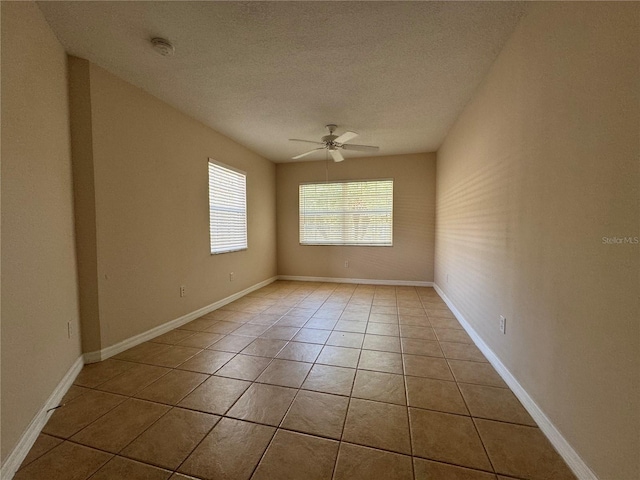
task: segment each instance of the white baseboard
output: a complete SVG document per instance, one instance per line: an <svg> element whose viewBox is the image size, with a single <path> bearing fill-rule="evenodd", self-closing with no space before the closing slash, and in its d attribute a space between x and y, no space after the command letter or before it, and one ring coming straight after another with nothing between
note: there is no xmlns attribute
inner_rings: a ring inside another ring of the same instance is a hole
<svg viewBox="0 0 640 480"><path fill-rule="evenodd" d="M56 387L46 402L30 423L17 444L0 468L0 479L9 480L13 477L33 445L44 426L53 412L48 410L59 405L61 400L72 384L85 363L94 363L108 358L127 349L151 339L189 322L205 314L215 310L243 296L267 285L277 280L275 276L216 302L142 333L99 351L85 353L76 360Z"/></svg>
<svg viewBox="0 0 640 480"><path fill-rule="evenodd" d="M283 275L279 275L278 280L313 282L341 283L354 284L381 285L406 286L433 287L433 282L404 280L388 280L366 279L323 277L299 276Z"/></svg>
<svg viewBox="0 0 640 480"><path fill-rule="evenodd" d="M73 364L58 384L45 403L30 423L13 450L7 457L0 470L0 478L4 480L11 480L31 449L38 436L50 417L53 413L52 408L58 406L77 376L84 364L82 355Z"/></svg>
<svg viewBox="0 0 640 480"><path fill-rule="evenodd" d="M436 283L434 288L447 305L480 350L517 397L534 420L579 480L599 480L596 475L573 448L543 411L535 402L528 393L497 356L478 334L446 295Z"/></svg>
<svg viewBox="0 0 640 480"><path fill-rule="evenodd" d="M97 351L89 352L84 354L84 359L85 363L95 363L107 359L139 344L145 342L176 328L232 302L245 295L276 281L278 277L274 276L216 302L177 318L134 336L126 339L116 344Z"/></svg>

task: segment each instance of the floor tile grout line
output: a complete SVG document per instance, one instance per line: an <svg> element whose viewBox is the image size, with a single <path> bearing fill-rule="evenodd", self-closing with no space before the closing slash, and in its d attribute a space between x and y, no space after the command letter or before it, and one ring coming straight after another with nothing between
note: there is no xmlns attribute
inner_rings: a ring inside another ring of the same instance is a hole
<svg viewBox="0 0 640 480"><path fill-rule="evenodd" d="M203 380L202 382L192 389L185 395L180 398L176 403L172 405L166 404L159 402L153 402L171 407L167 411L141 432L133 439L119 450L116 454L122 456L126 458L132 458L125 455L120 455L127 447L135 442L139 438L173 410L173 409L178 408L178 404L211 377L210 374L207 379ZM208 434L217 424L219 419L208 431L203 438L207 436ZM149 462L143 461L143 463L154 465ZM166 469L168 467L160 467ZM137 461L142 461L140 460L134 459Z"/></svg>
<svg viewBox="0 0 640 480"><path fill-rule="evenodd" d="M364 447L372 450L404 456L412 459L415 458L427 460L475 471L497 475L496 471L472 467L465 465L418 455L413 455L400 452L400 451L377 447L354 441L350 441L340 440L340 444L344 443ZM117 453L86 445L70 440L64 441L86 448L98 451L112 456L112 458L119 457L127 459L176 473L180 473L179 468L193 452L197 447L194 448L180 465L175 470L155 464L140 460ZM284 430L312 437L322 438L328 440L337 441L335 438L284 428L277 427L271 424L261 423L249 420L240 419L233 417L221 416L220 420L211 429L205 437L208 436L223 418L274 428L274 437L278 430ZM515 477L511 476L508 478L520 479L520 477ZM187 474L192 476L194 474Z"/></svg>
<svg viewBox="0 0 640 480"><path fill-rule="evenodd" d="M59 443L50 448L33 458L28 463L24 463L26 459L26 456L25 458L19 466L17 470L16 469L16 473L37 460L48 453L55 448L63 443L64 443L65 440L60 438L61 437L55 437L53 438L61 440ZM48 434L43 434L50 436L54 437L53 436ZM38 434L42 436L43 433Z"/></svg>
<svg viewBox="0 0 640 480"><path fill-rule="evenodd" d="M174 408L181 408L183 407L178 407L176 403L175 405L170 405L171 408L160 417L147 428L121 449L116 455L118 455L128 446L132 443L162 418L166 415ZM208 431L203 437L199 443L195 446L183 460L177 468L179 468L193 452L199 445L209 434L218 423L223 416L213 414L219 417L219 419ZM207 380L203 380L200 384L193 389L187 394L182 397L178 402L178 403L191 393L203 383ZM163 403L159 402L153 402L163 405L168 405ZM210 378L214 375L210 374L212 375L208 375L208 378ZM141 462L147 464L154 465L147 462ZM231 409L233 406L232 404L227 411ZM172 370L178 369L177 368L177 367L173 367ZM264 368L266 369L271 362ZM124 455L121 455L125 458L131 458L129 457L124 457ZM144 390L145 387L140 390L140 391ZM236 400L237 403L237 401L240 397L239 396ZM210 414L212 413L209 412L204 412ZM184 360L186 361L182 363L184 363L189 360ZM170 372L168 372L164 375L166 375ZM150 384L148 385L150 385L155 382L155 381ZM218 370L222 368L221 366ZM136 398L134 397L129 397L132 398ZM163 468L167 468L165 467L160 467ZM235 356L231 358L235 358ZM254 383L256 382L252 382L252 384ZM248 389L250 386L246 388ZM172 471L174 471L174 472L178 469ZM228 360L231 361L231 359ZM94 447L89 447L92 448ZM107 452L110 453L112 452Z"/></svg>
<svg viewBox="0 0 640 480"><path fill-rule="evenodd" d="M359 348L358 360L356 364L356 368L354 374L351 384L351 388L348 397L347 406L339 440L338 449L335 460L331 478L335 480L335 476L337 473L338 461L343 442L344 442L344 432L346 428L347 421L349 414L349 410L351 405L351 401L353 397L353 391L357 374L357 368L359 364L362 352L362 348ZM364 342L364 336L363 338L363 344ZM368 319L367 322L368 325Z"/></svg>
<svg viewBox="0 0 640 480"><path fill-rule="evenodd" d="M475 472L488 473L486 474L498 475L493 469L489 470L484 469L475 467L469 467L468 465L464 465L459 463L455 463L448 461L431 458L418 455L414 455L413 458L444 464L451 466L469 470Z"/></svg>
<svg viewBox="0 0 640 480"><path fill-rule="evenodd" d="M160 405L169 407L169 409L138 434L132 440L122 447L115 453L104 449L99 448L95 446L89 445L77 441L73 441L70 437L68 440L75 444L90 448L114 455L115 456L121 456L126 458L130 458L120 454L122 451L134 442L149 429L154 425L161 419L167 415L172 409L177 407L166 404L145 400L141 400ZM149 464L151 463L143 461L135 460L144 463ZM129 399L136 399L133 397L129 397ZM124 402L123 402L117 406L121 406ZM84 428L88 428L91 424L86 427ZM79 430L76 434L81 432ZM116 409L114 408L112 411ZM163 468L167 467L160 467Z"/></svg>
<svg viewBox="0 0 640 480"><path fill-rule="evenodd" d="M475 429L489 463L494 474L495 474L495 468L489 456L483 441L480 435L467 403L459 387L457 379L452 370L448 359L445 354L445 360L448 368L454 381L459 394L463 401L468 412ZM433 326L436 336L436 340L444 355L444 351L440 345L441 341ZM409 408L408 393L408 388L407 391L407 408ZM425 313L427 310L425 307ZM405 378L405 384L406 382L406 376ZM415 477L415 471L414 474Z"/></svg>
<svg viewBox="0 0 640 480"><path fill-rule="evenodd" d="M481 383L468 381L458 381L458 380L454 373L454 381L456 381L456 383L459 383L471 385L485 386L489 387L498 388L511 391L511 390L507 385L506 387L497 385L493 385L485 383ZM477 363L484 364L484 362L475 362ZM449 362L447 360L447 364L450 366Z"/></svg>
<svg viewBox="0 0 640 480"><path fill-rule="evenodd" d="M167 411L151 424L142 432L132 440L117 453L116 456L120 456L124 458L130 458L120 454L128 445L129 445L137 440L137 438L158 422L174 408L184 408L190 410L192 410L185 407L179 407L177 403L171 404L160 402L153 400L139 399L141 400L150 402L170 407ZM133 393L126 395L120 393L110 392L106 392L113 394L126 397L128 398L137 399L139 398L134 396L138 393L167 375L172 371L170 370L189 371L191 370L185 370L178 368L183 364L190 360L188 359L175 366L171 367L167 367L161 366L169 369L168 371L152 382ZM352 298L358 286L353 289L349 299L345 302L335 302L336 304L341 305L341 313L331 329L326 331L333 332L342 331L340 330L336 330L336 325L340 320L345 311L348 307ZM226 362L221 366L212 374L204 372L197 372L199 373L203 373L208 376L199 384L189 390L189 392L184 395L180 401L190 394L199 387L210 378L220 369L227 363L237 356L240 352L227 352L229 353L233 353L233 357L232 357ZM288 430L281 426L286 417L299 393L302 388L302 383L301 386L297 388L296 394L295 396L289 405L285 414L279 424L276 428L276 433L278 429ZM92 387L87 387L83 385L75 385L83 388L100 392L104 392L104 390L100 390L96 388L106 383L112 379L124 374L127 372L123 372ZM276 359L278 354L289 344L293 341L293 336L290 340L285 340L284 339L285 343L282 348L273 356L266 358L270 358L270 361L260 373L261 374L268 366L272 364L274 359ZM336 291L337 289L334 287L331 291L325 298L321 306L315 309L315 313L324 305L332 302L330 301L331 297ZM81 429L77 432L72 435L73 436L88 427L96 421L113 410L126 401L126 399L119 404L115 406L104 414L97 418L92 422ZM406 387L406 378L407 376L404 367L404 362L402 362L403 371L403 375L405 379L404 385L405 389L405 398L407 405L407 410L409 409L408 394L408 390ZM531 428L538 428L535 426L506 421L487 418L486 420L503 423L510 424L518 425L527 426ZM84 446L85 447L95 449L95 447L88 446L71 440L71 437L67 438L62 437L58 437L54 435L48 434L53 437L62 439L64 441ZM479 363L487 363L474 360L457 359L453 358L445 357L449 370L451 370L450 360L456 360ZM459 391L468 410L468 406L464 397L461 393L460 388L460 383L472 383L470 382L458 382L454 375L454 380ZM351 391L348 397L349 399L348 408L353 397L353 389L355 381L355 374L353 381L352 379ZM363 344L357 349L359 350L358 363L356 367L356 373L358 370L359 364L359 360L363 350L368 350L370 349L365 349ZM115 360L123 361L131 363L138 363L142 364L149 365L142 362L143 361L138 362L134 360L118 359ZM371 313L371 309L373 308L375 297L375 293L369 304L369 316ZM279 316L278 320L272 324L267 327L267 330L271 328L276 325L279 320L286 315L286 313ZM398 320L400 316L400 303L396 298L396 307L398 314ZM346 424L346 415L344 420L341 437L340 444L344 441L342 438ZM297 329L296 333L300 331L313 317L311 317L302 327L293 326ZM289 312L305 299L302 299L288 309ZM233 332L224 333L222 338L218 339L218 341L233 333ZM198 354L209 348L194 347L199 349ZM215 426L215 425L204 435L203 439L207 437ZM469 416L474 422L475 427L475 418L484 419L484 417L474 417L470 415ZM401 355L405 355L404 347L401 342ZM252 385L258 383L263 383L257 381L257 376L248 388ZM313 362L302 362L305 363L310 363L314 366L317 362L317 358L319 354ZM468 345L473 345L472 343L460 342L452 342L456 343ZM441 342L440 337L436 334L436 340L439 344ZM189 457L197 447L197 445L185 458L185 459ZM375 448L377 447L367 447L369 448L373 448L377 450L390 451L390 450ZM305 376L304 382L310 373L311 369L310 368ZM321 435L312 434L310 435L323 438L326 438ZM261 314L259 312L255 313L251 312L254 317ZM239 325L244 325L250 322L250 320L245 321ZM445 330L459 330L457 329L450 329L439 327L440 329ZM112 455L111 459L115 458L113 452L105 452ZM326 347L326 340L324 344L320 344L322 348ZM226 414L219 417L222 418L233 418L231 417L226 417ZM163 353L159 353L154 355L150 356L153 357L161 355ZM164 344L160 342L157 342L158 344L163 345L173 345L171 344ZM418 298L421 302L423 298L418 295ZM140 462L150 465L155 465L150 463L144 462ZM274 306L277 305L277 300L275 303L270 306ZM401 339L405 338L400 335L397 336ZM478 383L478 385L487 385L482 383ZM336 463L337 461L337 457L339 453L336 453ZM386 336L397 337L394 335L388 335ZM194 331L192 335L199 333ZM87 392L85 392L78 396L82 396ZM384 350L374 350L376 351L380 351L384 352ZM352 305L360 305L360 303L356 304L355 303ZM307 294L306 298L312 294ZM291 361L300 362L297 360L293 360ZM253 337L254 339L262 337ZM227 411L231 409L233 405L227 410ZM476 425L476 431L479 435ZM210 346L216 343L217 341L212 344L208 346ZM388 402L379 402L382 403L390 403ZM308 433L304 432L299 433L304 433L308 435ZM163 468L167 467L162 467L158 465L158 467ZM225 320L220 320L217 322L224 321ZM366 331L365 331L363 335L366 335ZM212 412L204 412L210 414ZM410 443L412 440L410 435L410 437ZM241 309L238 312L242 313ZM484 442L480 442L483 444L484 448ZM210 332L203 332L206 333L212 333ZM217 425L220 420L215 424ZM432 325L431 328L435 328ZM301 343L307 343L306 341ZM173 346L177 346L174 343ZM296 431L294 430L290 430L288 431ZM413 450L412 446L411 448L412 452ZM48 452L46 452L42 455L44 455ZM412 469L413 467L413 461L412 463ZM491 460L489 459L489 460L491 464ZM429 316L426 317L429 319ZM366 321L369 323L369 320ZM425 311L427 310L425 307ZM34 459L34 461L38 459ZM485 452L486 454L486 447ZM335 471L335 464L334 469Z"/></svg>
<svg viewBox="0 0 640 480"><path fill-rule="evenodd" d="M193 370L180 369L181 364L171 369L172 370L177 370L185 372L196 373L209 376L209 378L213 376L253 382L254 381L261 384L265 384L277 386L282 386L290 388L296 388L285 385L273 384L267 382L259 382L257 380L248 380L243 378L220 375L216 374L220 370L235 357L240 354L253 357L262 358L268 358L272 360L281 359L277 355L274 357L272 356L243 354L242 352L233 354L235 355L212 373ZM148 401L165 405L175 406L171 403L167 403L156 400L152 400L141 397L137 397L136 395L156 382L160 380L171 372L168 372L141 389L131 394L124 394L116 392L103 390L96 388L103 384L101 384L95 387L80 386L83 388L90 390L94 390L99 392L108 393L115 395L125 396L129 398ZM365 368L359 368L359 365L355 367L347 367L338 365L318 363L316 358L313 362L309 362L302 360L287 360L294 362L315 364L329 366L336 366L342 368L348 368L368 371L385 373L385 371ZM507 388L480 383L466 382L457 382L454 375L454 380L442 380L444 381L460 383L474 385L485 386L493 388L500 388L507 391ZM398 353L379 350L360 349L356 347L336 347L339 348L344 348L356 350L363 350L376 351L386 353ZM409 375L403 372L403 375L419 378L424 378L436 380L440 380L437 377L425 377L413 375ZM527 426L529 424L523 424L516 422L510 422L497 419L487 418L489 420L500 421L504 423L510 423L519 424ZM201 383L184 396L186 397L207 380L203 380ZM316 345L326 347L326 344L309 344L312 345ZM426 355L417 355L420 356L426 356L430 358L441 358L439 357L434 357ZM279 353L291 342L289 342L277 353ZM233 352L222 352L232 354ZM265 369L271 364L270 362ZM478 363L486 363L484 362L475 362ZM406 355L405 353L401 353L402 355ZM481 419L485 417L477 417ZM392 372L386 372L392 374Z"/></svg>
<svg viewBox="0 0 640 480"><path fill-rule="evenodd" d="M167 403L156 400L151 400L133 396L112 393L113 395L125 396L130 399L143 401L173 408L178 408L191 411L213 415L226 415L196 408L181 405L179 403L192 393L203 384L212 377L248 382L252 384L266 385L293 389L339 396L346 397L353 396L353 394L347 395L327 392L300 387L295 387L273 383L255 380L248 380L244 378L233 377L214 374L201 373L209 377L204 380L180 399L177 403ZM512 425L534 428L539 428L538 426L524 423L504 420L478 415L464 414L431 408L415 406L410 406L411 408L442 413L464 417L471 417L477 419ZM434 377L425 377L413 375L402 374L403 377L422 378L429 380L441 381L451 383L482 386L492 388L499 388L503 390L509 390L504 388L490 385L465 382L458 382L455 380L446 380ZM292 360L287 360L293 362L324 366L336 366L334 367L360 371L364 371L378 373L385 373L391 375L401 375L378 370L363 369L356 367L349 367L318 363L317 361L311 362ZM353 397L358 399L366 400L377 403L399 405L391 402L361 397ZM63 440L68 438L59 436L55 434L43 432L43 434ZM95 389L91 387L82 387L88 390L94 390L101 393L111 393ZM89 424L72 435L75 435L92 424ZM275 361L278 357L258 357L261 358L270 358ZM407 396L408 391L405 380L405 390ZM251 422L256 424L269 425L258 422ZM126 400L117 405L112 410L126 401ZM307 373L304 380L308 377L309 373ZM357 349L350 347L343 347L348 348ZM433 359L438 357L429 357Z"/></svg>
<svg viewBox="0 0 640 480"><path fill-rule="evenodd" d="M478 437L483 448L485 454L495 475L496 471L493 462L490 457L486 447L475 422L468 404L467 400L463 394L461 389L455 376L454 376L456 387L460 396L462 399L468 412L476 433ZM447 364L453 376L453 372L448 362Z"/></svg>
<svg viewBox="0 0 640 480"><path fill-rule="evenodd" d="M376 447L362 443L354 441L341 441L341 444L354 445L381 452L388 453L401 456L406 457L413 460L415 458L445 464L483 473L496 474L491 470L486 470L446 461L437 459L404 453L397 450L392 450L384 448Z"/></svg>
<svg viewBox="0 0 640 480"><path fill-rule="evenodd" d="M470 417L475 430L477 434L486 456L492 469L495 475L499 474L498 473L494 464L490 456L484 441L481 436L475 420L474 417Z"/></svg>
<svg viewBox="0 0 640 480"><path fill-rule="evenodd" d="M353 379L351 383L351 387L348 398L347 403L347 407L345 411L345 417L343 421L340 437L338 441L338 449L336 453L336 457L334 462L332 474L332 478L334 478L337 470L338 459L340 454L340 450L342 445L343 440L344 432L346 425L347 418L352 397L355 380L357 373L357 366L358 366L362 350L360 347L358 356L358 360L356 364L356 370ZM339 318L344 314L344 308L342 313ZM332 332L336 331L334 326ZM353 293L350 297L350 299L353 298ZM354 292L357 288L357 285L354 290ZM371 308L370 306L369 312ZM364 335L363 340L364 342Z"/></svg>
<svg viewBox="0 0 640 480"><path fill-rule="evenodd" d="M454 379L458 392L463 401L471 419L475 432L479 439L486 457L492 470L495 475L495 467L491 459L475 422L471 415L471 411L465 398L460 388L458 383L458 379L454 373L449 360L445 358L448 368L451 374ZM440 345L441 342L439 336L437 340Z"/></svg>
<svg viewBox="0 0 640 480"><path fill-rule="evenodd" d="M173 471L174 473L178 473L179 470L190 457L205 440L224 418L229 418L222 415L212 414L210 415L215 415L219 417L219 418L215 423L200 440L190 451L182 460L179 464ZM194 475L188 474L192 476Z"/></svg>
<svg viewBox="0 0 640 480"><path fill-rule="evenodd" d="M212 427L209 428L202 438L197 444L185 457L176 468L171 468L157 464L151 462L146 460L141 460L127 455L123 453L126 448L133 443L144 433L148 430L151 426L143 432L135 439L120 450L116 455L125 458L149 465L153 466L174 472L178 469L197 447L209 434L218 424L221 420L222 416L214 414L208 413L208 415L215 416L219 417ZM168 410L163 416L167 415L171 410ZM180 408L179 406L174 408ZM201 411L196 413L202 413ZM154 424L158 422L156 421Z"/></svg>
<svg viewBox="0 0 640 480"><path fill-rule="evenodd" d="M190 452L182 461L179 466L173 472L177 472L180 468L210 434L222 419L227 418L234 418L225 416L246 392L250 388L255 384L255 380L250 382L250 384L236 399L225 411L224 415L219 415L220 419L216 423L211 429ZM277 426L271 438L260 459L252 471L251 475L252 477L254 473L268 447L273 440L277 431ZM260 372L256 378L264 372L272 362L273 358L272 361ZM235 358L238 354L231 358ZM215 370L217 371L221 369ZM241 421L243 420L237 419Z"/></svg>
<svg viewBox="0 0 640 480"><path fill-rule="evenodd" d="M71 438L90 426L101 418L105 416L110 413L129 399L133 398L133 397L117 394L111 394L114 395L118 395L126 398L106 411L101 415L97 417L88 424L78 430L72 434L68 437L63 437L55 435L50 433L44 432L44 427L42 432L48 435L65 440L70 440ZM86 392L81 395L80 396L86 395ZM104 393L110 393L109 391Z"/></svg>
<svg viewBox="0 0 640 480"><path fill-rule="evenodd" d="M411 460L411 466L412 478L415 480L416 477L414 461L413 433L413 429L410 416L409 405L409 394L407 382L407 377L405 368L404 355L404 349L400 340L401 346L401 360L402 366L403 384L405 391L405 399L407 420L409 435L409 441ZM400 306L397 306L398 320L400 317ZM402 333L399 326L399 335Z"/></svg>
<svg viewBox="0 0 640 480"><path fill-rule="evenodd" d="M101 470L114 460L115 457L116 459L116 455L114 455L102 465L95 471L88 476L83 480L91 480L91 478L95 478L95 477L98 473Z"/></svg>
<svg viewBox="0 0 640 480"><path fill-rule="evenodd" d="M128 369L128 370L121 372L106 380L105 381L95 385L92 387L88 387L80 384L76 384L74 380L73 386L74 385L79 386L85 388L89 388L109 393L115 393L104 390L101 390L97 388L118 377L119 377L124 374L129 370L135 367L133 366ZM119 362L132 363L138 365L143 365L156 366L162 368L171 368L169 367L160 367L162 366L148 364L136 361L116 359L112 357L113 359L118 361ZM166 374L170 372L166 372L160 377L158 377L158 379L166 375ZM108 360L103 360L106 361L111 359L106 359ZM147 386L150 385L149 383ZM145 387L142 388L146 388L146 385ZM102 362L97 362L100 363Z"/></svg>
<svg viewBox="0 0 640 480"><path fill-rule="evenodd" d="M301 388L298 388L296 394L290 403L285 413L279 423L276 427L272 436L270 440L257 463L256 464L249 478L251 479L255 474L272 444L281 424L286 416L299 392ZM305 377L305 379L310 374L311 368Z"/></svg>

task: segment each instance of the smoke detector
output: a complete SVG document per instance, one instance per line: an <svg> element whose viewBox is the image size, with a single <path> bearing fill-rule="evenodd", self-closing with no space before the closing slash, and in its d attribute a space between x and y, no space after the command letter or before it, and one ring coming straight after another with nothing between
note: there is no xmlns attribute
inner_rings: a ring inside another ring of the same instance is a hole
<svg viewBox="0 0 640 480"><path fill-rule="evenodd" d="M165 56L172 56L175 51L175 47L168 40L159 37L151 38L151 43L153 47L160 55Z"/></svg>

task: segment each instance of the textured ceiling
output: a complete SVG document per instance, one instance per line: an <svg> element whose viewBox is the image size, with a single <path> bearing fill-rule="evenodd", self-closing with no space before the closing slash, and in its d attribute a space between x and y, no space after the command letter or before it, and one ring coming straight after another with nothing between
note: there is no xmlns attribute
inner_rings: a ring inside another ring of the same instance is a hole
<svg viewBox="0 0 640 480"><path fill-rule="evenodd" d="M290 157L309 149L305 144L288 142L289 137L316 140L325 133L324 124L338 123L337 135L348 129L361 134L353 143L379 145L381 155L435 151L471 96L516 25L524 9L521 3L503 2L79 2L39 2L45 17L69 53L90 60L275 162L290 161ZM162 57L152 49L148 39L155 36L167 38L176 46L174 57ZM323 151L306 157L305 161L325 158ZM345 157L363 155L358 152L345 152Z"/></svg>

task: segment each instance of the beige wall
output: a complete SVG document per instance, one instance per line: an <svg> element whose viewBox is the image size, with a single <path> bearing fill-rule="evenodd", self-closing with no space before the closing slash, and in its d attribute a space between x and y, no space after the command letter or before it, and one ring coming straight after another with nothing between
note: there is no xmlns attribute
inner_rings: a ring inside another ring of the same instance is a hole
<svg viewBox="0 0 640 480"><path fill-rule="evenodd" d="M591 468L603 480L637 479L640 475L638 463L639 399L639 244L604 245L601 237L639 237L638 207L639 173L639 4L588 3L532 4L479 90L448 135L438 155L436 247L436 282ZM507 316L507 335L501 335L498 328L498 315Z"/></svg>
<svg viewBox="0 0 640 480"><path fill-rule="evenodd" d="M82 230L87 235L78 241L95 241L97 254L96 267L100 347L104 348L210 304L276 275L275 196L275 165L150 95L92 64L88 64L88 76L81 72L72 83L82 92L80 84L89 81L90 107L91 130L73 141L85 142L85 152L91 150L81 161L92 162L93 185L84 185L95 194L95 240L90 228ZM210 157L247 172L248 232L248 250L213 256L209 254L208 194L208 161ZM186 296L181 298L178 291L181 285L186 286ZM235 280L230 283L229 272L235 272Z"/></svg>
<svg viewBox="0 0 640 480"><path fill-rule="evenodd" d="M66 66L66 54L49 28L35 3L2 2L2 35L1 39L2 79L2 168L2 279L1 376L2 380L1 419L1 457L4 462L33 418L44 404L56 386L80 354L80 344L78 336L78 299L74 242L73 207ZM75 334L70 340L67 335L67 322L71 322Z"/></svg>
<svg viewBox="0 0 640 480"><path fill-rule="evenodd" d="M277 190L278 274L283 275L321 277L390 280L433 281L433 256L435 213L435 153L365 158L350 158L340 163L329 162L328 173L329 180L361 180L381 178L394 178L394 216L393 247L317 246L303 246L299 244L298 186L304 182L324 181L327 177L327 163L323 161L277 164ZM345 260L349 260L349 268L344 267Z"/></svg>

